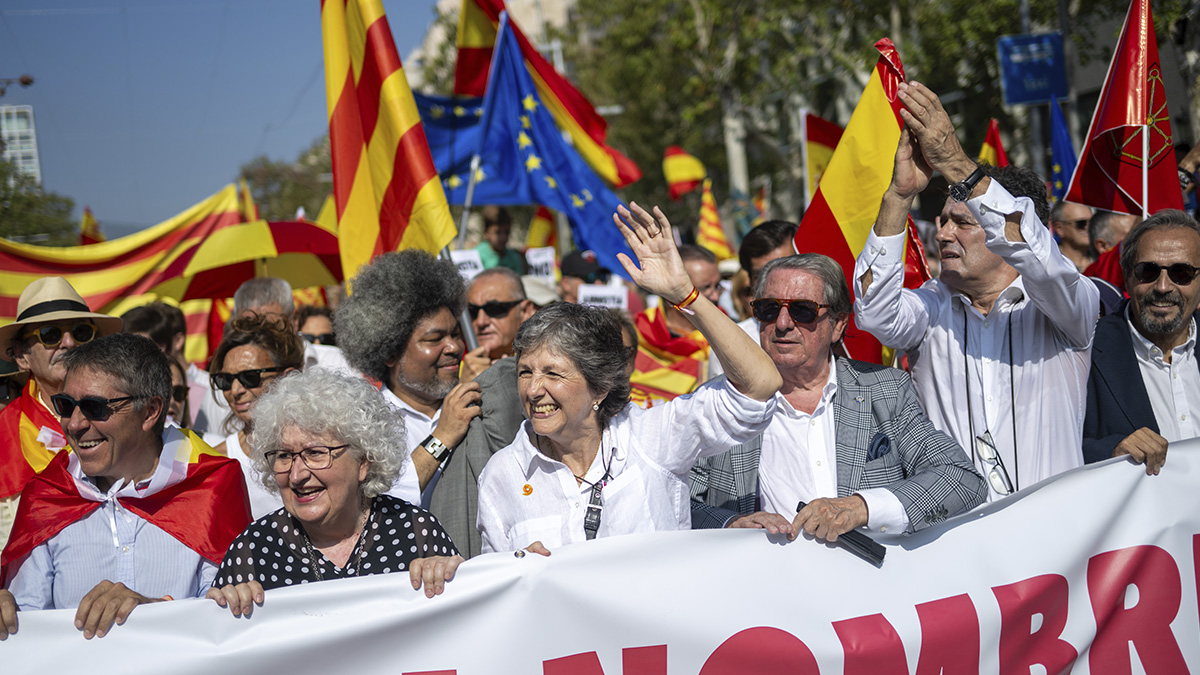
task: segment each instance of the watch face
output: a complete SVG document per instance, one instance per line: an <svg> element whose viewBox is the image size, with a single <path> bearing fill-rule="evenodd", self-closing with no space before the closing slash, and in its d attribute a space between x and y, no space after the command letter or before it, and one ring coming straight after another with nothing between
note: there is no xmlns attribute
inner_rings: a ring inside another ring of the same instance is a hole
<svg viewBox="0 0 1200 675"><path fill-rule="evenodd" d="M961 202L966 201L970 192L969 188L961 183L951 185L949 193L951 198L956 201Z"/></svg>

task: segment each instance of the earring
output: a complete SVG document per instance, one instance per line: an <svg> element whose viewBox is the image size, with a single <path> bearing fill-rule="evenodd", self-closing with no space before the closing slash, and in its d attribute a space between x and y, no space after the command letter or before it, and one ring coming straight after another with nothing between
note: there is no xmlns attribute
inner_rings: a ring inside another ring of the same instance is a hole
<svg viewBox="0 0 1200 675"><path fill-rule="evenodd" d="M594 411L598 411L599 409L599 404L598 402L594 402L592 407Z"/></svg>

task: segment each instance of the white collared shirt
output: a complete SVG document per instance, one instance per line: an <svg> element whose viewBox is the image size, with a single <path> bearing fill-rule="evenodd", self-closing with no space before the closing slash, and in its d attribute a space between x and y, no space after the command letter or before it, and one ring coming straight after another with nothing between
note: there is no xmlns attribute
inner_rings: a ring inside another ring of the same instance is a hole
<svg viewBox="0 0 1200 675"><path fill-rule="evenodd" d="M759 493L762 509L792 519L796 516L798 502L810 502L818 498L838 498L838 492L834 399L838 392L835 361L831 356L829 364L829 375L818 404L811 415L795 409L782 394L777 394L776 412L764 435L759 466ZM866 502L868 510L868 529L902 533L908 528L909 519L899 499L887 489L875 488L857 492Z"/></svg>
<svg viewBox="0 0 1200 675"><path fill-rule="evenodd" d="M1194 318L1190 320L1187 341L1173 349L1170 363L1165 362L1162 351L1135 328L1129 317L1130 307L1126 307L1125 317L1132 336L1133 349L1159 429L1160 434L1168 443L1200 436L1194 411L1200 410L1200 370L1197 365L1194 352L1196 341L1196 324Z"/></svg>
<svg viewBox="0 0 1200 675"><path fill-rule="evenodd" d="M385 400L394 408L403 414L407 442L404 451L404 464L396 481L386 493L392 496L428 510L428 503L441 472L441 467L428 483L424 494L420 489L418 476L411 458L412 453L429 434L435 429L440 418L441 407L430 417L416 410L393 393L388 387L384 386L381 390Z"/></svg>
<svg viewBox="0 0 1200 675"><path fill-rule="evenodd" d="M904 234L879 238L872 230L858 259L854 274L856 322L886 345L907 351L916 393L932 422L967 450L984 476L991 467L978 458L973 438L989 431L1011 479L1020 489L1082 464L1082 431L1093 334L1099 311L1099 291L1057 249L1048 229L1038 220L1030 198L1014 198L993 179L984 195L966 203L987 234L987 247L1015 268L1020 276L1002 293L986 318L971 306L966 298L935 278L916 290L903 289ZM1005 214L1022 213L1020 227L1025 242L1009 242L1005 236ZM874 280L864 295L861 278L870 269ZM1001 497L989 482L989 500Z"/></svg>
<svg viewBox="0 0 1200 675"><path fill-rule="evenodd" d="M743 394L722 378L705 384L694 392L644 410L631 403L605 428L599 449L583 480L596 483L607 472L610 478L602 491L603 510L597 536L604 537L648 531L689 529L691 504L686 477L698 457L719 454L734 445L748 441L766 428L775 409L775 398L762 403ZM584 519L592 492L589 483L578 483L567 466L541 453L530 439L530 425L525 421L514 442L491 457L479 478L478 526L484 552L517 550L540 540L551 551L566 544L585 541Z"/></svg>

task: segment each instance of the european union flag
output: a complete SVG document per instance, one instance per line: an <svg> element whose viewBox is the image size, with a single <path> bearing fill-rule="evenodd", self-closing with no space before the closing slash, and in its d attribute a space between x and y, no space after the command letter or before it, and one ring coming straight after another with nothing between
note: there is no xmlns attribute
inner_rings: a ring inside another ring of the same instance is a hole
<svg viewBox="0 0 1200 675"><path fill-rule="evenodd" d="M1052 99L1050 104L1052 123L1052 191L1056 200L1062 200L1066 193L1077 162L1077 156L1064 118L1057 100Z"/></svg>
<svg viewBox="0 0 1200 675"><path fill-rule="evenodd" d="M622 252L637 260L611 218L621 201L564 140L549 110L542 104L513 32L508 29L506 16L501 22L486 95L481 104L480 99L451 99L416 95L433 158L441 177L450 204L465 204L473 153L480 152L482 162L477 170L473 203L502 205L543 204L567 216L578 248L594 250L601 265L626 276L615 254Z"/></svg>

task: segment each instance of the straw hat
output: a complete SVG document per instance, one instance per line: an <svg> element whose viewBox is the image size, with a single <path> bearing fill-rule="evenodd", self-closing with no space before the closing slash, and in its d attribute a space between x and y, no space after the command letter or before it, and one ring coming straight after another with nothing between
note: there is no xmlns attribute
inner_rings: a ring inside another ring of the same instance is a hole
<svg viewBox="0 0 1200 675"><path fill-rule="evenodd" d="M17 306L17 316L15 321L0 328L0 359L13 360L7 349L9 343L18 333L25 326L66 319L91 319L96 325L101 336L119 332L122 327L122 320L118 317L91 312L89 307L67 280L61 277L46 277L32 282L20 295Z"/></svg>

